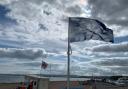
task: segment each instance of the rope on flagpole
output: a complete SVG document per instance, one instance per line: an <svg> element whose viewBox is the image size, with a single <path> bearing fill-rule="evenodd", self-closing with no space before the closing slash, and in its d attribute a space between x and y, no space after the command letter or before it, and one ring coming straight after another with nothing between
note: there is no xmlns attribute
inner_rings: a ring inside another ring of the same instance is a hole
<svg viewBox="0 0 128 89"><path fill-rule="evenodd" d="M41 66L40 73L40 77L41 79L41 74L42 68ZM41 63L41 65L42 65L42 64Z"/></svg>
<svg viewBox="0 0 128 89"><path fill-rule="evenodd" d="M70 44L69 46L69 53L71 56L72 53L72 49Z"/></svg>

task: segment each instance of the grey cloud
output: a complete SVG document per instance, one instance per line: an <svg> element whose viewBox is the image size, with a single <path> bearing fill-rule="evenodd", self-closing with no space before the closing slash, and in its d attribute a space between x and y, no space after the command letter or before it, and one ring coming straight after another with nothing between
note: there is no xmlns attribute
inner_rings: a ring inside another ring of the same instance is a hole
<svg viewBox="0 0 128 89"><path fill-rule="evenodd" d="M53 14L51 12L47 11L44 10L43 13L45 13L47 15Z"/></svg>
<svg viewBox="0 0 128 89"><path fill-rule="evenodd" d="M128 58L124 58L120 57L121 58L108 58L96 61L90 62L91 64L97 66L99 70L101 68L102 68L102 71L101 72L99 71L99 73L103 73L102 75L106 75L106 73L111 75L115 74L113 75L118 75L127 74L128 72ZM107 70L108 71L105 70L106 68Z"/></svg>
<svg viewBox="0 0 128 89"><path fill-rule="evenodd" d="M26 1L32 2L33 2L37 4L42 4L43 1L46 1L44 0L29 0ZM23 0L21 1L25 2L26 0ZM20 1L20 0L19 0L19 1Z"/></svg>
<svg viewBox="0 0 128 89"><path fill-rule="evenodd" d="M114 59L107 59L98 61L92 62L92 64L100 66L128 66L128 58L126 59L116 59L112 58Z"/></svg>
<svg viewBox="0 0 128 89"><path fill-rule="evenodd" d="M83 71L81 71L80 72L84 71L83 72L85 76L86 75L93 75L91 74L95 75L99 76L97 75L102 76L104 76L102 75L107 76L112 76L114 73L118 75L127 74L128 72L128 66L101 66L99 63L98 65L100 66L86 67L85 69L81 69Z"/></svg>
<svg viewBox="0 0 128 89"><path fill-rule="evenodd" d="M66 8L66 12L71 13L75 15L79 15L82 11L80 6L76 5L72 6L70 6Z"/></svg>
<svg viewBox="0 0 128 89"><path fill-rule="evenodd" d="M92 13L91 14L93 18L96 18L100 20L109 24L112 24L127 26L128 18L127 19L128 13L127 14L128 10L128 5L127 7L128 1L126 0L89 0L88 3L89 1L89 5ZM60 9L62 10L66 10L64 11L72 15L80 15L82 13L82 9L81 9L80 5L76 4L73 3L76 1L70 0L44 0L41 2L44 2L49 3L47 4L54 6L52 7ZM125 17L125 19L120 19L124 17ZM35 1L38 2L42 0L37 0L39 1ZM72 2L72 6L71 4Z"/></svg>
<svg viewBox="0 0 128 89"><path fill-rule="evenodd" d="M127 26L128 24L128 18L127 18L124 20L120 19L116 19L112 18L112 19L105 21L106 22L109 24L119 25L123 26ZM117 18L118 18L118 17L117 16Z"/></svg>
<svg viewBox="0 0 128 89"><path fill-rule="evenodd" d="M41 4L45 2L51 4L53 4L57 3L57 0L28 0L26 1L38 4ZM27 0L22 0L24 2ZM20 1L21 0L19 0L19 1Z"/></svg>
<svg viewBox="0 0 128 89"><path fill-rule="evenodd" d="M125 66L121 67L113 67L111 68L110 66L111 71L112 71L118 74L127 74L128 72L128 66L123 67Z"/></svg>
<svg viewBox="0 0 128 89"><path fill-rule="evenodd" d="M92 5L92 13L98 14L102 13L103 15L103 13L109 15L111 15L117 12L121 12L119 11L123 10L127 8L127 5L128 1L126 0L106 0L108 1L104 0L89 0L89 4Z"/></svg>
<svg viewBox="0 0 128 89"><path fill-rule="evenodd" d="M100 76L105 75L103 76L108 76L112 75L112 72L109 70L106 71L104 68L100 67L94 67L96 66L92 67L88 67L83 71L84 73L84 75L89 75L89 76L93 74L95 77L95 75L98 76L99 75Z"/></svg>
<svg viewBox="0 0 128 89"><path fill-rule="evenodd" d="M80 15L82 13L82 9L81 9L80 5L76 4L73 3L77 1L71 0L44 0L44 2L46 2L50 5L51 5L55 8L57 8L63 10L67 13L73 15L71 14L76 15ZM71 5L71 3L72 3L72 4Z"/></svg>
<svg viewBox="0 0 128 89"><path fill-rule="evenodd" d="M48 31L48 28L42 24L39 24L40 29L45 30L43 31Z"/></svg>
<svg viewBox="0 0 128 89"><path fill-rule="evenodd" d="M43 0L46 2L52 5L53 4L57 4L59 2L56 0Z"/></svg>
<svg viewBox="0 0 128 89"><path fill-rule="evenodd" d="M92 17L101 19L101 20L105 21L109 24L115 24L123 26L121 25L125 26L123 25L127 26L128 24L127 25L128 20L127 15L128 17L128 5L127 7L128 1L126 0L89 0L89 4L91 7ZM125 20L122 20L121 17L125 17ZM107 17L107 21L106 19Z"/></svg>
<svg viewBox="0 0 128 89"><path fill-rule="evenodd" d="M97 46L92 49L94 52L128 52L128 43L123 43L119 44L110 44L112 45L109 44L105 45Z"/></svg>
<svg viewBox="0 0 128 89"><path fill-rule="evenodd" d="M46 57L46 54L44 54L44 51L40 49L21 49L11 48L5 49L1 48L0 51L0 57L3 58L11 58L24 59L35 59L41 57Z"/></svg>
<svg viewBox="0 0 128 89"><path fill-rule="evenodd" d="M36 62L29 62L19 63L15 63L15 65L20 66L26 66L35 67L39 67L41 64L41 60L40 62L34 61Z"/></svg>

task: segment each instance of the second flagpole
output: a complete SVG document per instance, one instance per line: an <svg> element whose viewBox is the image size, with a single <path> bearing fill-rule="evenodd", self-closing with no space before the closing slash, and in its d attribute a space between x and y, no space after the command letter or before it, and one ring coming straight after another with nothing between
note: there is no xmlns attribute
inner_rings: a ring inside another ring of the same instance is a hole
<svg viewBox="0 0 128 89"><path fill-rule="evenodd" d="M68 26L68 45L67 58L67 89L70 89L70 29L69 24L70 26L70 21L69 21ZM70 16L69 19L67 19L70 20Z"/></svg>

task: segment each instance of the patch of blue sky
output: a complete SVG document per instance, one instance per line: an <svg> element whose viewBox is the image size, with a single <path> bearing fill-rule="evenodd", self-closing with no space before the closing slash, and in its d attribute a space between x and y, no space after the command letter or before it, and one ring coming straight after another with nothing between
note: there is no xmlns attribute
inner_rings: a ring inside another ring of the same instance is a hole
<svg viewBox="0 0 128 89"><path fill-rule="evenodd" d="M114 43L119 43L124 42L128 42L128 36L124 36L120 37L115 37L114 39Z"/></svg>
<svg viewBox="0 0 128 89"><path fill-rule="evenodd" d="M11 12L9 11L11 10L6 7L8 6L0 5L0 24L5 25L12 24L16 24L16 20L12 19L8 16L7 17L7 13Z"/></svg>
<svg viewBox="0 0 128 89"><path fill-rule="evenodd" d="M23 48L23 42L16 41L10 40L0 39L0 47L3 48Z"/></svg>
<svg viewBox="0 0 128 89"><path fill-rule="evenodd" d="M6 63L11 62L11 60L6 58L0 58L0 64L2 64Z"/></svg>

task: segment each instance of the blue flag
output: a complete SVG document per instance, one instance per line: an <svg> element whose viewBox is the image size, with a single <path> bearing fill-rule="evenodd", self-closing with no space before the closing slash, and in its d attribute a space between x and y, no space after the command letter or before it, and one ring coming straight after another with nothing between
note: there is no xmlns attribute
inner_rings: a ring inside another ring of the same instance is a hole
<svg viewBox="0 0 128 89"><path fill-rule="evenodd" d="M107 42L113 42L113 31L105 26L103 23L97 20L88 18L76 17L70 17L69 20L69 36L70 42L77 42L87 40L91 40L89 39L96 40L101 40Z"/></svg>

